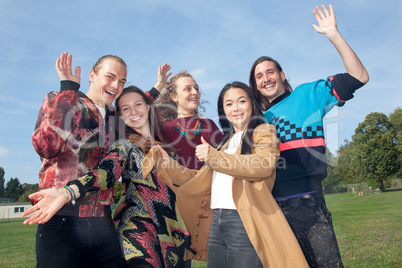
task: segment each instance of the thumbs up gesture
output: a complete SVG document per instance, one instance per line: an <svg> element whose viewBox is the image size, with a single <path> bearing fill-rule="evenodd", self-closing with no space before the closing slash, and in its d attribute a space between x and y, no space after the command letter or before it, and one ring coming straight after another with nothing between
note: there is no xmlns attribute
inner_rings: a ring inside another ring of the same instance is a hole
<svg viewBox="0 0 402 268"><path fill-rule="evenodd" d="M200 161L204 161L205 162L208 158L209 151L210 147L209 143L202 137L201 136L201 140L202 144L198 145L195 150L195 153L197 157Z"/></svg>

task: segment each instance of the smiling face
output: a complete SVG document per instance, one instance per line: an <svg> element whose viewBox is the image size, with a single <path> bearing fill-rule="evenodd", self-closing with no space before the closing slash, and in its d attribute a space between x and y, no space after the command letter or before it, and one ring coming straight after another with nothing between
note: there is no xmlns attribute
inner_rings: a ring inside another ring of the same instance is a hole
<svg viewBox="0 0 402 268"><path fill-rule="evenodd" d="M121 96L118 104L120 113L120 116L126 125L137 131L137 132L141 134L149 132L149 122L148 118L150 107L144 100L141 95L135 92L131 92Z"/></svg>
<svg viewBox="0 0 402 268"><path fill-rule="evenodd" d="M171 99L176 103L178 112L178 117L193 116L194 112L198 108L200 97L199 87L193 78L189 77L182 77L176 80L176 92L172 94Z"/></svg>
<svg viewBox="0 0 402 268"><path fill-rule="evenodd" d="M245 130L252 115L252 104L250 98L245 90L239 88L233 87L226 91L223 98L223 102L224 112L227 118L233 125L234 129L236 133L240 131Z"/></svg>
<svg viewBox="0 0 402 268"><path fill-rule="evenodd" d="M279 72L274 63L270 61L263 61L256 66L255 71L255 76L256 86L260 93L268 98L269 101L271 102L276 98L285 93L285 87L284 83L285 79L285 75L283 71Z"/></svg>
<svg viewBox="0 0 402 268"><path fill-rule="evenodd" d="M126 67L121 63L116 60L112 59L105 59L99 67L96 72L92 69L89 75L90 87L87 96L97 105L101 107L112 104L115 99L120 95L123 89L126 82L126 78L127 74Z"/></svg>

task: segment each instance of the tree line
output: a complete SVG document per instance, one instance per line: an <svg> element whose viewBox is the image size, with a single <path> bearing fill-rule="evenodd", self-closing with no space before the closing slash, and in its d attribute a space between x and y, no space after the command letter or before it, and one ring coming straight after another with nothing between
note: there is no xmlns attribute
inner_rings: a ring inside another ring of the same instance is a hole
<svg viewBox="0 0 402 268"><path fill-rule="evenodd" d="M366 182L370 186L384 190L388 185L391 178L402 178L402 110L399 106L388 116L382 113L376 112L368 114L363 122L359 123L352 138L352 141L345 140L335 155L327 150L327 159L328 163L327 170L327 178L323 180L323 185L325 193L338 192L344 190L346 184ZM18 178L11 178L6 184L4 176L5 174L4 168L0 167L0 199L8 199L17 202L30 202L28 195L34 192L38 189L38 184L31 184L25 183L21 184ZM120 182L116 183L116 202L118 202L124 191Z"/></svg>
<svg viewBox="0 0 402 268"><path fill-rule="evenodd" d="M328 165L327 170L328 176L323 182L324 191L328 193L331 192L342 191L341 186L348 184L366 182L368 186L382 190L390 186L390 180L394 178L401 178L402 176L402 110L399 106L388 116L382 113L376 112L368 114L363 122L359 123L352 138L352 141L345 140L343 145L341 145L335 156L331 152L327 152Z"/></svg>
<svg viewBox="0 0 402 268"><path fill-rule="evenodd" d="M5 172L4 168L0 167L0 202L30 202L28 196L38 190L38 183L34 184L30 184L26 183L21 184L20 180L17 178L12 178L5 184ZM116 204L120 199L124 191L121 182L118 181L115 186L116 197L115 200Z"/></svg>
<svg viewBox="0 0 402 268"><path fill-rule="evenodd" d="M29 184L27 183L21 184L18 178L10 178L10 179L6 184L5 181L5 172L4 168L0 167L0 199L4 201L5 200L7 200L7 202L28 202L29 200L28 195L34 192L38 189L38 184Z"/></svg>

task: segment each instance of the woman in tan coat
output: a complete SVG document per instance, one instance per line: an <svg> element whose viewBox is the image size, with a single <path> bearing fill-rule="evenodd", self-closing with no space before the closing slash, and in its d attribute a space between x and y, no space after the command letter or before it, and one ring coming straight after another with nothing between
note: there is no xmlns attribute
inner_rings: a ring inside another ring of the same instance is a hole
<svg viewBox="0 0 402 268"><path fill-rule="evenodd" d="M218 111L224 136L216 150L206 142L196 147L196 156L206 164L200 171L187 169L168 157L163 150L159 148L163 161L158 162L158 175L169 187L175 191L181 213L191 234L191 247L194 251L188 254L187 257L200 260L207 260L207 267L309 267L295 237L281 211L271 194L275 176L275 167L279 157L278 144L275 127L263 121L260 108L247 85L238 81L224 86L218 100ZM154 166L157 151L154 147L143 163L143 171Z"/></svg>

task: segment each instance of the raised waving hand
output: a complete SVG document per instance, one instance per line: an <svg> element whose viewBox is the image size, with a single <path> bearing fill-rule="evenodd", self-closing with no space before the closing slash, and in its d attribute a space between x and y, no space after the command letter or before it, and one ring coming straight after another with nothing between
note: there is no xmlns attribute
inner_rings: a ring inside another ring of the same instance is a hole
<svg viewBox="0 0 402 268"><path fill-rule="evenodd" d="M161 66L158 66L157 81L157 82L154 87L155 88L160 92L164 89L167 83L169 77L172 73L170 72L169 74L168 72L171 68L169 64L166 63Z"/></svg>
<svg viewBox="0 0 402 268"><path fill-rule="evenodd" d="M332 5L329 5L329 12L328 9L324 6L326 5L322 5L322 9L318 6L316 6L316 10L313 10L313 13L317 21L318 25L314 24L312 26L317 32L326 35L335 33L337 30L337 26L334 11Z"/></svg>
<svg viewBox="0 0 402 268"><path fill-rule="evenodd" d="M72 55L67 53L68 52L65 52L61 54L61 55L56 61L56 63L55 68L59 76L60 80L60 81L67 80L73 81L79 84L80 84L80 77L81 69L78 65L75 69L74 75L72 72Z"/></svg>
<svg viewBox="0 0 402 268"><path fill-rule="evenodd" d="M359 80L363 83L367 83L369 81L369 77L367 71L356 54L342 36L338 30L334 12L332 5L329 5L329 10L322 4L322 9L318 6L316 6L316 10L313 10L313 13L318 23L318 25L313 24L312 26L317 32L325 35L331 42L335 47L340 55L342 59L347 72L352 76Z"/></svg>

